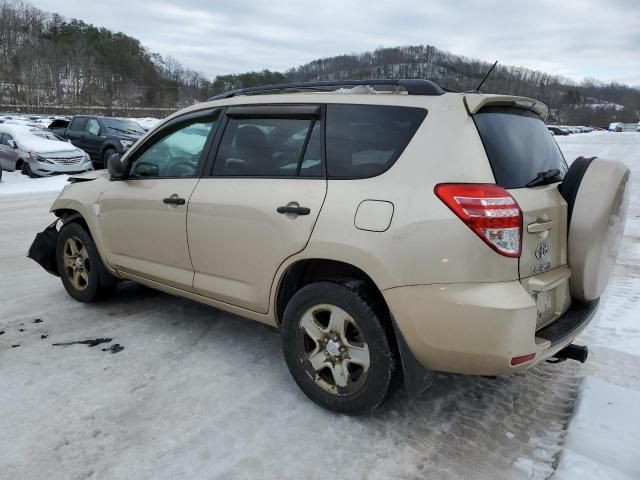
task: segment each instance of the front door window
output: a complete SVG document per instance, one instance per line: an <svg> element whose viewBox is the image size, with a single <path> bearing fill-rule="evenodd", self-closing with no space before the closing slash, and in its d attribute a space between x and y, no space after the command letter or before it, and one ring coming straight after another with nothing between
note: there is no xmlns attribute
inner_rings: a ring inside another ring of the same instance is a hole
<svg viewBox="0 0 640 480"><path fill-rule="evenodd" d="M143 152L135 157L132 163L129 178L164 178L187 177L195 176L203 154L203 150L210 132L217 121L217 116L213 118L207 117L189 121L179 125L145 148Z"/></svg>

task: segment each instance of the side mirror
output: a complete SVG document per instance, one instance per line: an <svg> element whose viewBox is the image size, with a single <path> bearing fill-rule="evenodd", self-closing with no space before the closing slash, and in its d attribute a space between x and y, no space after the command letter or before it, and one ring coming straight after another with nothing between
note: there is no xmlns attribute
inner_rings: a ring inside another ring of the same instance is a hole
<svg viewBox="0 0 640 480"><path fill-rule="evenodd" d="M8 142L7 142L10 147L14 149L17 149L17 145L15 141L13 140L8 140Z"/></svg>
<svg viewBox="0 0 640 480"><path fill-rule="evenodd" d="M108 159L108 169L111 179L121 179L125 177L127 170L125 162L123 162L119 153L115 153Z"/></svg>

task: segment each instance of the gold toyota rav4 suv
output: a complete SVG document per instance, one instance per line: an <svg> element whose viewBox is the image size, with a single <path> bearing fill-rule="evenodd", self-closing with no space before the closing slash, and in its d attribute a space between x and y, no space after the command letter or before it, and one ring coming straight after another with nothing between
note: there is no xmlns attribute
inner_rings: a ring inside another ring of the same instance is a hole
<svg viewBox="0 0 640 480"><path fill-rule="evenodd" d="M548 108L537 100L520 97L448 92L426 80L374 80L277 85L229 92L171 115L139 140L122 158L114 154L107 170L75 175L50 208L59 220L38 236L29 254L58 276L69 294L78 301L91 302L124 278L272 325L281 330L285 360L297 384L314 402L338 412L355 414L373 411L403 380L411 393L428 387L435 371L492 376L522 371L548 358L586 360L586 347L570 344L592 318L615 261L626 215L629 170L618 162L580 157L569 167L544 123Z"/></svg>

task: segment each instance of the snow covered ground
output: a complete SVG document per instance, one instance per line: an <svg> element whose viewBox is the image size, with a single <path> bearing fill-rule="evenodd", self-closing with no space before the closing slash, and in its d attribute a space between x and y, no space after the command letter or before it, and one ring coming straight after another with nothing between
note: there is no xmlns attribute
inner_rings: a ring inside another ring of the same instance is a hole
<svg viewBox="0 0 640 480"><path fill-rule="evenodd" d="M52 192L60 192L67 182L68 175L58 175L50 177L33 179L23 174L19 171L9 172L3 170L0 185L0 196L5 195L19 195Z"/></svg>
<svg viewBox="0 0 640 480"><path fill-rule="evenodd" d="M624 239L613 276L601 301L601 306L593 322L578 340L590 347L589 361L579 369L582 379L577 407L570 422L554 480L628 480L640 478L640 373L640 132L594 132L589 134L556 137L568 161L579 155L596 156L624 161L632 171L632 195Z"/></svg>
<svg viewBox="0 0 640 480"><path fill-rule="evenodd" d="M640 134L597 132L556 138L568 159L585 154L621 159L632 168L634 192L620 257L596 318L579 340L591 349L588 363L543 364L524 374L492 379L440 374L433 387L419 398L410 399L402 392L369 417L351 418L329 414L307 400L290 377L281 354L279 336L263 326L217 310L131 284L121 285L115 297L93 305L77 304L66 295L59 281L24 256L33 236L49 222L48 207L66 178L34 179L5 172L0 187L0 410L0 478L41 479L94 478L179 479L183 478L338 479L545 479L640 479L640 407ZM95 338L112 339L93 348L83 345L53 346L58 343ZM117 343L126 348L113 355L107 348Z"/></svg>

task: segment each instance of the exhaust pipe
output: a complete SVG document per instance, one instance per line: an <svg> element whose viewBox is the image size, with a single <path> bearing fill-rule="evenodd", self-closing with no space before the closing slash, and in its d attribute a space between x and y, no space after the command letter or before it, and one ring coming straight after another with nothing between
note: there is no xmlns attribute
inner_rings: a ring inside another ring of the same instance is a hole
<svg viewBox="0 0 640 480"><path fill-rule="evenodd" d="M568 359L575 360L581 363L585 363L587 359L588 355L588 347L574 344L571 344L559 351L553 357L559 361L563 361Z"/></svg>

